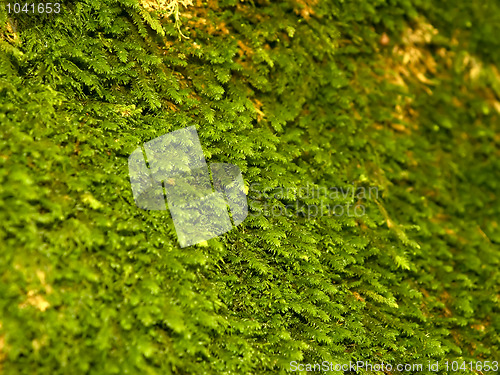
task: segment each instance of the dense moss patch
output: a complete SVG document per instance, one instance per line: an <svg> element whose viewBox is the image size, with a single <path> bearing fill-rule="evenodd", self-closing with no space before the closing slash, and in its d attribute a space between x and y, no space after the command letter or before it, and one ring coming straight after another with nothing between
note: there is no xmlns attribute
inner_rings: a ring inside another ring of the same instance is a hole
<svg viewBox="0 0 500 375"><path fill-rule="evenodd" d="M60 14L9 14L3 5L0 11L0 298L0 365L6 373L69 373L230 374L285 373L293 360L299 363L366 361L373 363L413 363L500 360L499 148L500 79L499 64L500 7L494 0L441 2L409 0L352 2L304 0L183 2L175 14L166 1L84 0L64 3ZM143 211L134 205L127 169L127 157L138 146L158 136L195 124L208 162L233 162L243 171L251 214L242 225L202 246L179 249L172 219L165 212ZM322 208L358 206L357 214L318 214ZM375 188L377 194L361 197L344 191Z"/></svg>

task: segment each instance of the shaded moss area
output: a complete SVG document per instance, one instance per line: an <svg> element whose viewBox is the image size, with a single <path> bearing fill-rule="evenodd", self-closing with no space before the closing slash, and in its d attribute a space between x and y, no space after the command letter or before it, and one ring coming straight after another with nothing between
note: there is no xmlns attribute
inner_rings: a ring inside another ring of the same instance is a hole
<svg viewBox="0 0 500 375"><path fill-rule="evenodd" d="M500 205L497 200L500 183L500 45L500 5L492 0L480 2L411 0L346 2L309 0L180 2L177 22L166 1L111 0L64 2L60 14L9 14L4 4L0 11L0 366L5 373L96 374L238 374L287 373L291 361L303 363L365 361L373 363L423 363L425 369L428 361L500 361ZM207 161L236 164L241 169L248 190L249 218L230 232L207 243L183 249L178 246L173 222L167 212L144 211L134 206L126 159L138 146L158 136L192 125L196 125ZM363 215L313 214L300 208L339 206L363 207ZM376 188L376 195L331 194L333 188L342 191ZM299 194L305 187L329 194Z"/></svg>

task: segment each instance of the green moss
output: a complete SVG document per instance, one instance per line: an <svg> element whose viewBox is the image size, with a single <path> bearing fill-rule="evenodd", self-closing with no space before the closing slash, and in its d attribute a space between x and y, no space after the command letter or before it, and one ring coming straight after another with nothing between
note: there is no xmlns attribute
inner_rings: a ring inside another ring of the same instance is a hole
<svg viewBox="0 0 500 375"><path fill-rule="evenodd" d="M136 0L65 2L59 15L9 15L3 5L0 11L0 244L0 365L6 374L61 373L235 374L282 373L290 370L290 362L331 362L412 363L500 360L500 261L498 225L500 77L498 43L500 10L496 2L366 1L361 2L311 1L198 2L181 10L181 39L174 18L161 18L161 9L149 12ZM251 216L233 231L202 246L179 249L172 219L165 212L143 211L134 205L127 169L127 157L137 146L162 134L196 124L208 161L238 164L248 187ZM306 215L290 210L291 217L272 215L265 209L293 204L322 207L357 203L353 196L301 196L295 193L306 186L320 188L376 187L379 194L362 200L366 215Z"/></svg>

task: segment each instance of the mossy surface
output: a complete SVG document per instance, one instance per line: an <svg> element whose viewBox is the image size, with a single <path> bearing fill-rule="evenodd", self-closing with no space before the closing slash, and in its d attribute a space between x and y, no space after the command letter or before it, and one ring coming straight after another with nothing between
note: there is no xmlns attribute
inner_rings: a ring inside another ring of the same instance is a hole
<svg viewBox="0 0 500 375"><path fill-rule="evenodd" d="M241 374L287 373L291 362L306 363L364 361L374 363L424 363L440 361L500 361L500 203L500 120L500 5L495 1L431 1L427 0L327 1L316 0L183 2L177 24L174 15L164 18L168 1L84 0L63 2L60 14L9 14L3 2L0 11L0 365L4 374ZM171 217L164 211L143 211L134 205L126 159L136 147L158 136L195 124L208 162L234 163L241 169L247 187L250 216L230 232L203 245L180 249ZM311 208L348 207L362 207L363 215L312 214ZM373 187L377 193L363 197L339 192ZM304 193L305 189L323 189L329 194Z"/></svg>

